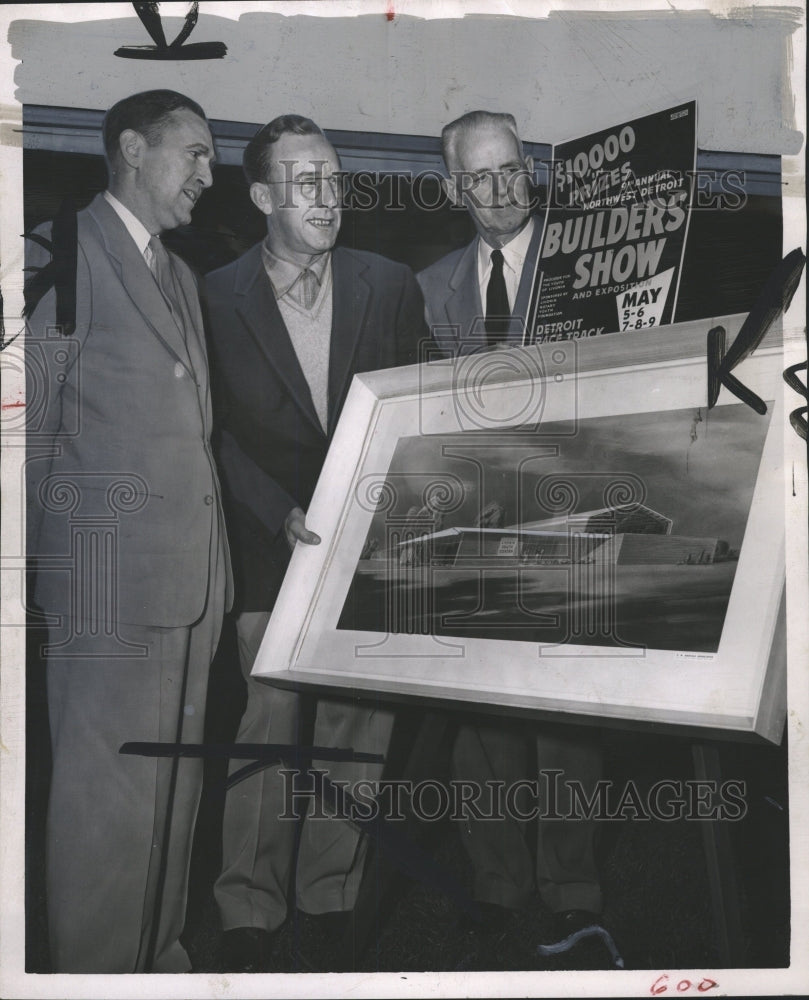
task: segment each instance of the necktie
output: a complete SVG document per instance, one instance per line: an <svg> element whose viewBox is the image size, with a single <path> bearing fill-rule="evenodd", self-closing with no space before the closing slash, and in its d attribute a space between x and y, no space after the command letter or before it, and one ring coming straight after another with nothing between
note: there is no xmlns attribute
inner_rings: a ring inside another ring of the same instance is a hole
<svg viewBox="0 0 809 1000"><path fill-rule="evenodd" d="M148 245L147 263L154 276L160 290L175 317L180 316L172 268L168 253L157 236L152 236Z"/></svg>
<svg viewBox="0 0 809 1000"><path fill-rule="evenodd" d="M492 346L503 341L506 337L509 330L510 310L503 270L503 254L499 248L494 248L490 254L492 267L487 289L485 326L488 344Z"/></svg>
<svg viewBox="0 0 809 1000"><path fill-rule="evenodd" d="M319 291L319 283L316 273L310 269L306 268L301 273L297 287L299 299L302 306L307 310L311 310L316 302Z"/></svg>

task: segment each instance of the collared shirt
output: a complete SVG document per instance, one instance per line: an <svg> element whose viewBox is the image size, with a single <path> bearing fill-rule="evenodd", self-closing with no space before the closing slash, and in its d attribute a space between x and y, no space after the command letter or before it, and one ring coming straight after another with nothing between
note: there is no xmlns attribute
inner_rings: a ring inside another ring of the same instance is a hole
<svg viewBox="0 0 809 1000"><path fill-rule="evenodd" d="M146 254L152 234L150 234L137 217L107 190L104 193L104 197L121 219L141 254L146 260Z"/></svg>
<svg viewBox="0 0 809 1000"><path fill-rule="evenodd" d="M513 312L525 262L533 233L534 221L531 217L526 226L509 242L501 248L504 260L503 272L510 308ZM490 256L493 248L479 237L477 261L481 301L485 306L488 284L492 265Z"/></svg>
<svg viewBox="0 0 809 1000"><path fill-rule="evenodd" d="M310 390L312 401L323 431L327 434L329 394L328 386L332 317L332 283L331 252L323 253L314 260L308 269L280 258L273 254L265 241L262 245L262 259L285 326L302 371ZM302 300L301 277L305 270L313 271L321 286L313 304L307 309Z"/></svg>
<svg viewBox="0 0 809 1000"><path fill-rule="evenodd" d="M277 300L285 299L291 301L300 307L299 283L305 269L296 264L278 257L271 251L266 240L262 244L262 260ZM317 256L308 269L314 273L322 291L331 259L331 253L327 252Z"/></svg>

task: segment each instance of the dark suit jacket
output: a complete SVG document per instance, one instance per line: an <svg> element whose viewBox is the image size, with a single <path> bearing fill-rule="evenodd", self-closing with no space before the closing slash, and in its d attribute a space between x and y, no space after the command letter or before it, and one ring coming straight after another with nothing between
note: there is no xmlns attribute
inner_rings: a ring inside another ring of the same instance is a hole
<svg viewBox="0 0 809 1000"><path fill-rule="evenodd" d="M336 247L332 255L333 300L329 372L328 434L322 431L307 384L263 266L260 243L236 261L206 276L209 346L215 371L214 405L218 430L218 456L226 493L226 507L236 583L236 610L271 610L290 556L282 526L289 512L297 506L307 510L353 374L418 362L418 343L427 337L421 292L409 268L372 253Z"/></svg>
<svg viewBox="0 0 809 1000"><path fill-rule="evenodd" d="M427 322L433 339L445 354L452 357L474 353L486 347L485 310L482 304L477 275L478 236L471 243L444 256L417 275L425 300ZM535 216L534 229L522 273L507 340L509 346L521 345L529 307L531 289L542 236L542 221Z"/></svg>
<svg viewBox="0 0 809 1000"><path fill-rule="evenodd" d="M89 603L70 604L78 592L90 596L91 585L114 588L109 609L114 620L142 625L176 627L192 624L203 612L208 592L210 540L216 519L224 532L217 472L210 443L212 417L203 326L196 283L188 267L176 256L172 260L192 325L184 339L148 267L118 215L101 194L78 217L78 256L76 286L76 331L68 338L55 331L55 296L53 289L41 300L27 324L29 553L39 561L34 598L41 609L85 618L92 613ZM72 530L83 525L85 541L94 532L102 543L98 562L74 563ZM27 264L46 265L51 255L37 243L29 242ZM38 233L49 239L51 226L43 226Z"/></svg>

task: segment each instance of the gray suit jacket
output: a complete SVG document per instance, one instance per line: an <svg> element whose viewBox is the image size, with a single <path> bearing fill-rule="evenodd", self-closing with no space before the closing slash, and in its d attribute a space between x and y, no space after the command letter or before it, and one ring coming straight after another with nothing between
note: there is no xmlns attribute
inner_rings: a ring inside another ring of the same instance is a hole
<svg viewBox="0 0 809 1000"><path fill-rule="evenodd" d="M224 537L218 477L210 446L211 416L208 363L196 283L189 268L172 254L173 267L192 328L184 331L176 323L146 263L118 215L101 194L78 215L78 251L76 285L76 331L68 337L55 328L55 293L45 294L27 323L28 550L36 567L35 603L43 610L87 619L103 604L110 619L133 624L174 627L192 624L202 614L208 593L210 544L216 524ZM27 264L41 267L51 259L46 249L29 240ZM48 239L50 225L37 231Z"/></svg>
<svg viewBox="0 0 809 1000"><path fill-rule="evenodd" d="M486 349L485 314L477 278L477 250L479 236L465 247L451 252L416 275L424 296L426 318L432 337L444 353L449 356L465 355ZM534 228L519 287L507 340L509 346L521 345L530 302L530 296L542 235L542 222L535 216Z"/></svg>

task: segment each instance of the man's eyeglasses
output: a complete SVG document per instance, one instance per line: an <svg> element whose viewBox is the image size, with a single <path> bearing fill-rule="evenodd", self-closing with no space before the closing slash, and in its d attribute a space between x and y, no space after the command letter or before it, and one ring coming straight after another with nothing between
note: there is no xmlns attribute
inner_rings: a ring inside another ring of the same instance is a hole
<svg viewBox="0 0 809 1000"><path fill-rule="evenodd" d="M322 201L325 195L327 185L333 197L339 202L345 198L349 185L349 179L347 174L333 174L328 176L317 176L300 180L271 180L264 182L271 184L291 184L299 190L302 198L308 201Z"/></svg>
<svg viewBox="0 0 809 1000"><path fill-rule="evenodd" d="M485 184L499 189L507 187L512 184L518 175L530 176L524 165L515 165L496 170L486 170L478 172L470 171L455 171L453 176L461 178L466 190L475 190Z"/></svg>

